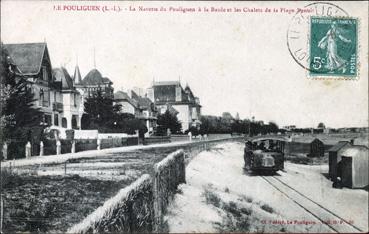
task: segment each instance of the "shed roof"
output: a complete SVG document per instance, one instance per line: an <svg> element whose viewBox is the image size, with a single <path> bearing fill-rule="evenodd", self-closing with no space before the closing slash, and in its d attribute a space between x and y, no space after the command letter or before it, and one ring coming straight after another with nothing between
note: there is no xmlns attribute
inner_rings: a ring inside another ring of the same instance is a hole
<svg viewBox="0 0 369 234"><path fill-rule="evenodd" d="M24 74L36 74L40 71L45 51L47 51L47 47L46 43L22 43L18 44L4 44L5 49L8 51L9 55L15 63L20 71Z"/></svg>
<svg viewBox="0 0 369 234"><path fill-rule="evenodd" d="M309 143L313 142L316 138L309 136L305 137L297 137L293 139L294 142L305 143Z"/></svg>
<svg viewBox="0 0 369 234"><path fill-rule="evenodd" d="M337 152L347 145L350 145L350 142L346 141L339 141L338 143L331 147L328 151L331 152Z"/></svg>
<svg viewBox="0 0 369 234"><path fill-rule="evenodd" d="M344 157L351 157L353 158L363 156L361 155L366 154L366 158L368 155L368 148L365 146L353 145L355 146L351 146L343 150L341 154Z"/></svg>

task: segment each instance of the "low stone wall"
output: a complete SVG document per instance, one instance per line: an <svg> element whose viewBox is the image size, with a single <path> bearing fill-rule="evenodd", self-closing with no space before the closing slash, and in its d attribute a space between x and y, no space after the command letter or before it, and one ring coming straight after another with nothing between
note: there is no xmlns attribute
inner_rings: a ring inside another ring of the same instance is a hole
<svg viewBox="0 0 369 234"><path fill-rule="evenodd" d="M169 136L152 136L144 138L144 145L152 144L165 143L171 142L171 137Z"/></svg>
<svg viewBox="0 0 369 234"><path fill-rule="evenodd" d="M185 171L184 150L179 150L172 153L160 162L154 166L154 186L153 184L154 192L154 201L155 223L154 227L157 229L154 231L160 231L163 221L163 217L166 211L168 205L176 191L179 184L185 183Z"/></svg>
<svg viewBox="0 0 369 234"><path fill-rule="evenodd" d="M153 198L152 181L149 175L145 174L129 186L119 191L117 195L105 202L103 206L100 207L88 216L80 223L74 226L67 231L67 233L116 233L149 232L153 230L152 224L154 215L153 208Z"/></svg>
<svg viewBox="0 0 369 234"><path fill-rule="evenodd" d="M116 138L125 138L136 137L137 139L138 135L137 134L133 134L131 135L124 133L99 133L97 138L101 139Z"/></svg>
<svg viewBox="0 0 369 234"><path fill-rule="evenodd" d="M74 139L97 139L98 137L98 130L74 130Z"/></svg>

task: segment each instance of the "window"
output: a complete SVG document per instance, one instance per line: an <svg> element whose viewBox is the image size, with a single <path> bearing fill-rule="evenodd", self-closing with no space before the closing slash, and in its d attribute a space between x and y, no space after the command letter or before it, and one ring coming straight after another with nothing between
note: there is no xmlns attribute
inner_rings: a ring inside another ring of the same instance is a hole
<svg viewBox="0 0 369 234"><path fill-rule="evenodd" d="M77 120L78 116L76 115L72 115L72 129L78 129L78 125Z"/></svg>
<svg viewBox="0 0 369 234"><path fill-rule="evenodd" d="M50 92L48 89L47 94L47 106L49 106L51 101Z"/></svg>
<svg viewBox="0 0 369 234"><path fill-rule="evenodd" d="M75 108L77 105L77 96L74 92L73 97L73 101Z"/></svg>
<svg viewBox="0 0 369 234"><path fill-rule="evenodd" d="M52 122L52 118L51 115L44 115L45 121L44 122L48 125L46 126L51 126L52 125L51 120Z"/></svg>
<svg viewBox="0 0 369 234"><path fill-rule="evenodd" d="M50 92L49 90L45 90L41 89L39 95L39 105L45 107L49 106L50 98Z"/></svg>
<svg viewBox="0 0 369 234"><path fill-rule="evenodd" d="M62 119L62 126L63 128L67 128L67 120L64 116Z"/></svg>
<svg viewBox="0 0 369 234"><path fill-rule="evenodd" d="M40 89L39 96L39 106L42 106L43 105L44 97L44 93L43 89Z"/></svg>
<svg viewBox="0 0 369 234"><path fill-rule="evenodd" d="M48 81L48 76L47 67L46 66L42 66L42 72L43 80Z"/></svg>
<svg viewBox="0 0 369 234"><path fill-rule="evenodd" d="M58 114L54 114L54 124L55 126L59 126L59 118Z"/></svg>

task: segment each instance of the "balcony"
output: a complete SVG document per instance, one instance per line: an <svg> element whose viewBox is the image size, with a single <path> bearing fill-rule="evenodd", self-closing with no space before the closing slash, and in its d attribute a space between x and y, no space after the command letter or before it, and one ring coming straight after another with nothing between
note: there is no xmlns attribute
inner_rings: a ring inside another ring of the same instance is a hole
<svg viewBox="0 0 369 234"><path fill-rule="evenodd" d="M53 111L62 112L63 112L63 103L57 102L53 102Z"/></svg>

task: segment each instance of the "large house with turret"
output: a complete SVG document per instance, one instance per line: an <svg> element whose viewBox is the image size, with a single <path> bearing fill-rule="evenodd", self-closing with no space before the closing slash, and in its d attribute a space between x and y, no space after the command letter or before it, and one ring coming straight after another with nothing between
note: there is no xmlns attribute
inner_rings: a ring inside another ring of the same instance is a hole
<svg viewBox="0 0 369 234"><path fill-rule="evenodd" d="M73 79L73 84L76 89L81 93L82 97L82 103L84 103L87 97L93 96L95 94L100 90L101 94L105 96L110 98L114 98L114 90L112 85L113 85L112 81L108 78L107 77L103 77L100 71L95 68L93 69L82 79L81 76L80 70L78 64L75 68ZM81 105L80 110L80 112L84 113L84 105Z"/></svg>
<svg viewBox="0 0 369 234"><path fill-rule="evenodd" d="M78 111L81 105L81 95L73 86L73 82L66 69L62 67L53 69L46 43L22 43L18 44L4 44L4 47L17 68L16 75L26 78L34 95L35 100L33 104L35 108L38 108L43 114L43 123L47 126L59 128L80 129L81 124L80 124L82 113Z"/></svg>
<svg viewBox="0 0 369 234"><path fill-rule="evenodd" d="M195 96L191 89L187 84L184 90L181 85L180 81L165 81L161 82L153 82L152 86L147 90L147 97L155 104L157 108L159 113L164 113L168 108L172 111L178 111L177 116L182 125L182 131L187 131L191 126L197 127L201 124L200 120L201 114L201 107L200 103L199 98Z"/></svg>

